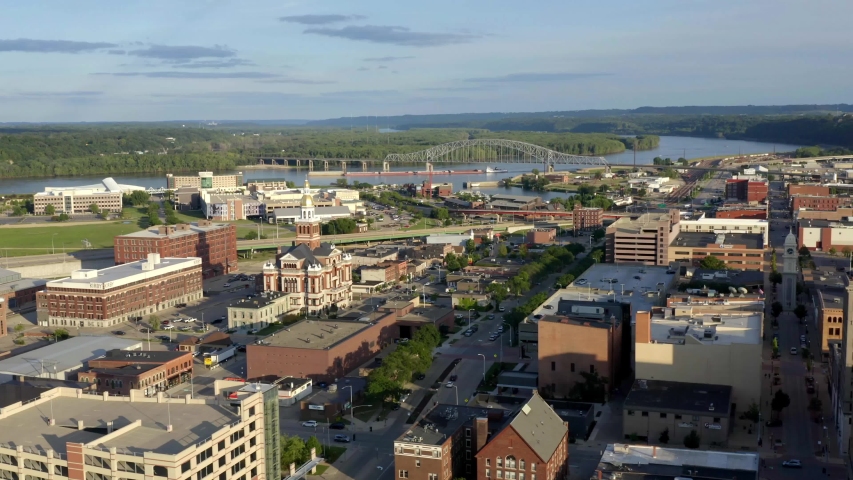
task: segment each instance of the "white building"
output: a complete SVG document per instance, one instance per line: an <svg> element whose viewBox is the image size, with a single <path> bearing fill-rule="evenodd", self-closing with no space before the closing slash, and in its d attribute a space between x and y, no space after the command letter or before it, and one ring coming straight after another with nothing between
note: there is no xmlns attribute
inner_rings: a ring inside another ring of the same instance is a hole
<svg viewBox="0 0 853 480"><path fill-rule="evenodd" d="M426 244L436 244L440 245L445 244L449 244L455 246L464 246L468 240L474 240L474 231L472 230L466 233L454 234L433 234L426 237Z"/></svg>
<svg viewBox="0 0 853 480"><path fill-rule="evenodd" d="M52 205L56 214L62 213L71 214L89 213L91 204L97 205L100 211L120 212L122 208L122 194L138 190L145 191L144 187L139 186L119 184L112 178L105 178L101 183L92 185L61 187L46 187L44 191L34 194L34 214L43 215L48 205Z"/></svg>
<svg viewBox="0 0 853 480"><path fill-rule="evenodd" d="M23 355L16 356L0 361L0 383L10 381L13 376L21 376L58 379L65 380L67 375L83 367L88 360L104 356L106 352L114 349L125 350L141 350L144 342L137 340L122 339L112 336L76 336L60 342L51 344L28 352Z"/></svg>

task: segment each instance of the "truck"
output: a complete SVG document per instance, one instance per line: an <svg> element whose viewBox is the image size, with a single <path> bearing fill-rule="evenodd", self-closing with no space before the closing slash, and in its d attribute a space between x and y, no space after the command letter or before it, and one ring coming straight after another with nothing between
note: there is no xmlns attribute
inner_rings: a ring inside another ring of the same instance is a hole
<svg viewBox="0 0 853 480"><path fill-rule="evenodd" d="M204 365L210 369L215 368L221 364L235 357L237 350L237 345L232 345L232 346L219 349L215 351L204 354Z"/></svg>

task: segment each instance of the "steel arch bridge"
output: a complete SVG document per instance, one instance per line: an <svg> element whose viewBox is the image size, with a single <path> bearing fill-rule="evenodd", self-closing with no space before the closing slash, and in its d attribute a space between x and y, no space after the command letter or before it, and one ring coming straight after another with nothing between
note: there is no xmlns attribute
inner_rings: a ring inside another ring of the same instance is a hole
<svg viewBox="0 0 853 480"><path fill-rule="evenodd" d="M499 139L471 139L442 144L420 151L404 154L390 154L386 156L385 162L454 162L462 161L471 162L494 162L496 159L468 155L464 155L464 150L473 147L485 147L491 149L499 149L512 150L520 153L528 158L510 160L506 163L543 163L547 165L593 165L608 166L607 161L602 157L572 155L563 153L533 144L513 140ZM457 153L457 158L453 158L454 152L460 152L461 156Z"/></svg>

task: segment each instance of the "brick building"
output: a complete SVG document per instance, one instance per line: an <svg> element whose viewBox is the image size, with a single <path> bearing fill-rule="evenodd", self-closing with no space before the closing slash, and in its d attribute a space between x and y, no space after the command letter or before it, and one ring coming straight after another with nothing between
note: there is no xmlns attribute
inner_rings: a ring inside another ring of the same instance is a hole
<svg viewBox="0 0 853 480"><path fill-rule="evenodd" d="M131 389L142 390L145 395L152 395L159 391L165 391L179 384L189 382L193 372L193 354L187 351L130 351L117 349L108 351L104 356L88 361L86 367L77 373L77 381L93 384L98 392L107 392L112 395L129 395Z"/></svg>
<svg viewBox="0 0 853 480"><path fill-rule="evenodd" d="M853 201L850 197L827 196L801 195L797 194L790 197L790 212L793 213L803 209L822 211L834 211L840 207L850 207Z"/></svg>
<svg viewBox="0 0 853 480"><path fill-rule="evenodd" d="M581 206L580 203L575 203L572 212L573 229L578 230L584 230L601 228L603 225L603 209L599 208L585 207Z"/></svg>
<svg viewBox="0 0 853 480"><path fill-rule="evenodd" d="M206 353L228 347L234 344L229 334L220 331L216 331L202 337L190 336L178 344L178 351L187 352L193 352Z"/></svg>
<svg viewBox="0 0 853 480"><path fill-rule="evenodd" d="M257 378L271 375L310 378L315 381L330 381L342 377L377 354L383 347L391 343L399 330L393 327L398 315L392 312L382 314L372 314L371 321L321 320L307 320L288 326L288 331L265 339L265 345L247 345L247 378Z"/></svg>
<svg viewBox="0 0 853 480"><path fill-rule="evenodd" d="M764 181L758 181L747 179L730 179L726 181L725 190L727 199L734 199L745 202L755 203L766 202L768 194L768 183Z"/></svg>
<svg viewBox="0 0 853 480"><path fill-rule="evenodd" d="M394 478L406 478L414 480L450 480L460 477L479 480L494 479L531 480L535 479L564 480L568 478L568 426L535 391L532 397L513 414L510 410L445 404L437 404L415 425L394 441Z"/></svg>
<svg viewBox="0 0 853 480"><path fill-rule="evenodd" d="M724 262L729 269L753 270L762 271L764 267L764 261L765 251L763 245L763 238L761 234L739 233L722 234L693 232L681 232L670 245L668 251L668 262L680 262L699 267L701 260L708 256L712 256Z"/></svg>
<svg viewBox="0 0 853 480"><path fill-rule="evenodd" d="M549 392L549 397L568 397L571 389L577 382L583 382L581 372L596 373L609 379L609 388L614 387L617 380L621 376L620 367L622 362L623 322L615 317L605 318L587 318L545 315L538 323L538 347L539 385L542 390ZM589 307L603 312L597 317L603 317L604 308L598 307Z"/></svg>
<svg viewBox="0 0 853 480"><path fill-rule="evenodd" d="M46 280L40 279L23 278L20 273L10 270L0 268L0 299L5 299L7 309L13 309L20 308L28 304L35 302L37 293L44 290L47 282Z"/></svg>
<svg viewBox="0 0 853 480"><path fill-rule="evenodd" d="M236 225L222 223L214 223L208 220L201 220L196 223L190 224L162 225L126 235L115 236L114 253L116 264L122 264L146 259L149 253L158 253L161 258L174 257L199 257L202 261L202 272L204 279L237 271L238 267Z"/></svg>
<svg viewBox="0 0 853 480"><path fill-rule="evenodd" d="M540 244L551 243L556 240L556 229L550 228L534 228L527 232L525 240L527 244Z"/></svg>
<svg viewBox="0 0 853 480"><path fill-rule="evenodd" d="M162 258L156 253L150 253L146 260L138 261L99 270L85 269L73 271L71 277L50 281L46 285L46 290L37 294L38 323L45 326L106 327L153 314L176 304L199 300L202 296L202 282L201 259L196 257L184 258Z"/></svg>
<svg viewBox="0 0 853 480"><path fill-rule="evenodd" d="M723 219L743 219L766 220L769 218L769 203L764 204L752 205L747 203L733 202L728 202L714 211L714 218Z"/></svg>
<svg viewBox="0 0 853 480"><path fill-rule="evenodd" d="M830 188L827 186L815 184L787 184L787 192L789 196L796 195L803 195L826 196L830 196Z"/></svg>

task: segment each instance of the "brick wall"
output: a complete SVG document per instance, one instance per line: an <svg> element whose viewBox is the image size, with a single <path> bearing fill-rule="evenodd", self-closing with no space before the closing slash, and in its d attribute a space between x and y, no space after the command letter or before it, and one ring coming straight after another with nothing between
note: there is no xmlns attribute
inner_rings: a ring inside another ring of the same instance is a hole
<svg viewBox="0 0 853 480"><path fill-rule="evenodd" d="M539 321L538 343L539 383L541 388L552 387L552 394L560 397L568 395L571 388L575 383L583 380L581 372L596 372L613 380L618 365L617 360L613 358L613 346L621 343L621 335L616 335L615 329L572 323L565 323L549 321Z"/></svg>

